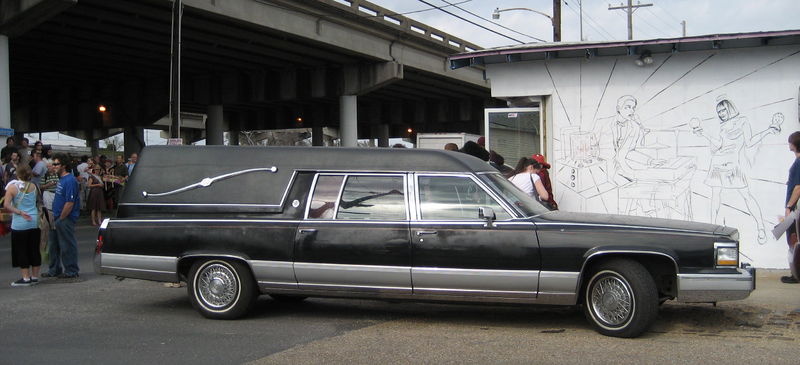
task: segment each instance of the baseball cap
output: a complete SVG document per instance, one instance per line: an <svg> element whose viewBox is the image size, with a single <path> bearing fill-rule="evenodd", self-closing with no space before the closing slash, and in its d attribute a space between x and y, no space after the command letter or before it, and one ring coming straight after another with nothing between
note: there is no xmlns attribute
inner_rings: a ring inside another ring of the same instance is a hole
<svg viewBox="0 0 800 365"><path fill-rule="evenodd" d="M544 168L548 168L552 167L546 162L545 157L541 154L535 154L531 156L532 159L540 163Z"/></svg>

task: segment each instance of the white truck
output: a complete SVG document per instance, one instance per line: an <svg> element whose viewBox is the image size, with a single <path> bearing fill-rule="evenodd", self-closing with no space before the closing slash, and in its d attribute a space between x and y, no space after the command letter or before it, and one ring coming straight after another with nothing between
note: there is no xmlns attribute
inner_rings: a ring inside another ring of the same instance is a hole
<svg viewBox="0 0 800 365"><path fill-rule="evenodd" d="M478 142L479 135L464 133L419 133L417 135L416 148L435 149L444 149L444 146L448 143L455 143L459 148L463 147L464 143L468 141Z"/></svg>

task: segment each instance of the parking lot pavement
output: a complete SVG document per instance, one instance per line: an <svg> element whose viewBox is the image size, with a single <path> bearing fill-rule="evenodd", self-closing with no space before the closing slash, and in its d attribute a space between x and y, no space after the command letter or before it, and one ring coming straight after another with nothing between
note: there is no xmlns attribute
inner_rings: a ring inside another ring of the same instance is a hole
<svg viewBox="0 0 800 365"><path fill-rule="evenodd" d="M758 288L747 300L720 303L716 306L704 304L665 303L654 326L639 339L621 339L602 336L592 330L579 311L565 308L523 309L516 307L488 307L483 310L470 306L466 307L433 305L410 316L381 323L302 345L256 360L252 364L311 364L440 363L444 364L479 363L598 364L704 364L728 361L739 363L797 364L800 357L800 285L780 284L779 277L788 273L784 270L758 270Z"/></svg>
<svg viewBox="0 0 800 365"><path fill-rule="evenodd" d="M264 295L250 316L239 321L215 321L202 318L189 304L185 288L172 288L159 283L127 279L119 281L92 273L91 260L96 228L88 226L77 227L82 275L80 282L49 280L33 288L13 288L7 285L18 277L18 271L10 267L10 238L0 238L0 364L57 362L61 364L128 363L215 364L252 362L257 364L318 363L512 363L577 364L676 363L703 364L723 361L741 363L796 364L800 353L800 285L781 284L779 278L786 270L758 270L757 290L747 300L710 305L666 302L651 330L638 339L609 338L595 333L576 308L461 305L311 298L298 304L277 303Z"/></svg>

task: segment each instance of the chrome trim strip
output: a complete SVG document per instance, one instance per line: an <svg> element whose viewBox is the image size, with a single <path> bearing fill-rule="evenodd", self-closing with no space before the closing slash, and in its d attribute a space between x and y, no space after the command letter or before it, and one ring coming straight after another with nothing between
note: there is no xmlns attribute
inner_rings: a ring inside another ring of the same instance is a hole
<svg viewBox="0 0 800 365"><path fill-rule="evenodd" d="M549 222L533 221L538 226L574 226L597 227L614 228L637 229L654 230L671 232L694 233L708 235L714 234L712 232L691 230L675 229L673 228L644 226L628 225L593 223L558 222ZM535 218L533 216L528 218Z"/></svg>
<svg viewBox="0 0 800 365"><path fill-rule="evenodd" d="M110 218L105 218L102 222L99 228L100 229L106 229L108 225L109 221L110 223Z"/></svg>
<svg viewBox="0 0 800 365"><path fill-rule="evenodd" d="M178 257L159 256L123 254L107 253L101 253L101 268L118 269L123 269L154 272L165 273L177 273L177 265Z"/></svg>
<svg viewBox="0 0 800 365"><path fill-rule="evenodd" d="M155 223L159 222L182 223L207 223L211 222L232 223L288 223L292 224L305 222L301 220L282 220L274 219L276 220L256 219L113 219L109 222L128 223Z"/></svg>
<svg viewBox="0 0 800 365"><path fill-rule="evenodd" d="M539 270L496 270L474 269L433 268L425 267L411 267L411 274L415 291L458 290L477 292L514 294L525 293L529 294L536 293L539 279Z"/></svg>
<svg viewBox="0 0 800 365"><path fill-rule="evenodd" d="M395 266L361 265L347 264L328 264L295 262L294 271L299 286L323 286L357 288L404 288L404 290L411 290L411 267Z"/></svg>
<svg viewBox="0 0 800 365"><path fill-rule="evenodd" d="M524 291L502 290L492 290L470 289L439 288L418 288L414 287L414 293L425 294L450 295L465 295L474 296L476 295L480 296L484 295L489 296L509 296L513 297L520 296L529 296L536 297L536 291Z"/></svg>
<svg viewBox="0 0 800 365"><path fill-rule="evenodd" d="M541 271L539 278L539 289L540 293L546 293L554 295L575 295L578 293L579 289L578 285L580 277L580 272L567 272L545 271Z"/></svg>
<svg viewBox="0 0 800 365"><path fill-rule="evenodd" d="M142 191L142 196L146 198L149 197L158 197L171 195L198 188L204 188L212 185L214 182L230 178L244 174L253 172L264 171L275 173L277 172L277 167L273 166L268 168L255 168L243 170L216 176L217 177L207 177L196 183L185 186L171 191L160 193L149 193L145 191Z"/></svg>
<svg viewBox="0 0 800 365"><path fill-rule="evenodd" d="M290 283L296 287L297 283L292 262L290 261L273 261L249 260L248 263L249 263L255 278L259 283L266 282Z"/></svg>
<svg viewBox="0 0 800 365"><path fill-rule="evenodd" d="M738 274L678 274L678 295L677 300L684 302L712 302L743 299L749 296L755 287L755 279L748 270L737 269Z"/></svg>
<svg viewBox="0 0 800 365"><path fill-rule="evenodd" d="M207 207L211 206L230 207L260 207L264 208L269 207L282 207L282 204L255 204L233 203L121 203L118 205L133 206L196 206Z"/></svg>
<svg viewBox="0 0 800 365"><path fill-rule="evenodd" d="M585 267L592 257L600 255L609 254L620 253L627 254L631 253L636 254L653 254L663 256L668 258L672 261L676 274L680 272L677 263L672 256L664 253L655 251L639 250L602 250L593 253L586 258L583 263L580 271L581 277L585 271Z"/></svg>
<svg viewBox="0 0 800 365"><path fill-rule="evenodd" d="M96 270L97 273L105 275L115 275L121 277L164 282L177 282L181 279L178 274L174 272L165 272L146 270L127 268L105 267L101 267L99 271Z"/></svg>
<svg viewBox="0 0 800 365"><path fill-rule="evenodd" d="M123 270L127 271L144 272L148 273L165 274L169 274L173 275L177 273L171 271L153 270L124 267L122 267L108 266L104 265L100 267L105 270Z"/></svg>
<svg viewBox="0 0 800 365"><path fill-rule="evenodd" d="M303 217L305 219L309 219L308 216L309 211L314 197L316 187L319 176L319 174L315 174L313 179L309 190L307 193L307 200L305 210Z"/></svg>

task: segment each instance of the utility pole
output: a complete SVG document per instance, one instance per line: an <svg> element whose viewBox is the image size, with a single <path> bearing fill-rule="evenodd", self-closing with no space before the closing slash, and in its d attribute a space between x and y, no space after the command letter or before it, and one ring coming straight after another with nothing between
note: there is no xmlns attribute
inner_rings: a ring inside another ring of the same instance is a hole
<svg viewBox="0 0 800 365"><path fill-rule="evenodd" d="M580 41L582 42L584 41L583 32L583 26L582 7L582 0L578 0L579 8L579 13L580 33Z"/></svg>
<svg viewBox="0 0 800 365"><path fill-rule="evenodd" d="M180 107L181 99L180 95L181 85L181 36L182 4L182 0L173 0L172 19L172 33L171 76L171 106L170 115L171 119L170 134L170 138L180 138L180 127L181 123L180 116Z"/></svg>
<svg viewBox="0 0 800 365"><path fill-rule="evenodd" d="M553 16L552 20L553 26L553 42L561 42L561 0L553 0Z"/></svg>
<svg viewBox="0 0 800 365"><path fill-rule="evenodd" d="M645 7L652 6L652 3L648 4L641 4L640 2L635 5L632 4L633 0L627 0L627 7L621 3L620 6L613 7L609 6L608 10L622 10L626 11L627 15L628 36L628 40L633 40L633 35L632 16L634 11L641 7Z"/></svg>
<svg viewBox="0 0 800 365"><path fill-rule="evenodd" d="M682 30L682 37L686 37L686 22L684 19L682 22L681 20Z"/></svg>

